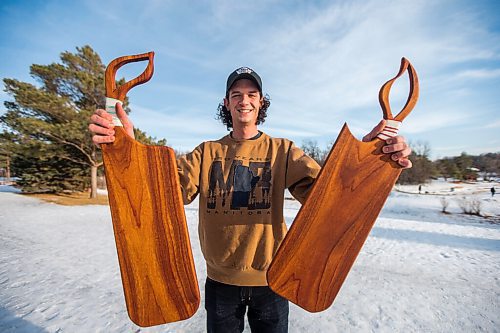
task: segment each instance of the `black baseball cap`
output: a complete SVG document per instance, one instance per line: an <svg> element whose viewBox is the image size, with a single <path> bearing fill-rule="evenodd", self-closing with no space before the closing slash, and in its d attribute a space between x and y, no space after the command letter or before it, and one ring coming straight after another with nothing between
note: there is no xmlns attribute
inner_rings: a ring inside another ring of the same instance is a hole
<svg viewBox="0 0 500 333"><path fill-rule="evenodd" d="M226 98L228 95L229 91L232 86L237 80L244 79L248 79L253 81L257 86L261 95L262 95L262 82L260 76L252 69L248 67L240 67L234 71L230 74L227 80L226 91Z"/></svg>

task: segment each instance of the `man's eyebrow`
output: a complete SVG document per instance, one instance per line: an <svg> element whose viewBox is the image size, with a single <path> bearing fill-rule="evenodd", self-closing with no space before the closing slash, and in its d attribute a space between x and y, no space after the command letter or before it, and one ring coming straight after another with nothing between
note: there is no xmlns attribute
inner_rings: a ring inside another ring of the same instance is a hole
<svg viewBox="0 0 500 333"><path fill-rule="evenodd" d="M238 90L233 90L235 91L231 91L230 94L230 95L237 94L241 94L242 92ZM254 93L258 93L260 91L256 89L257 90L252 90L248 92L250 94Z"/></svg>

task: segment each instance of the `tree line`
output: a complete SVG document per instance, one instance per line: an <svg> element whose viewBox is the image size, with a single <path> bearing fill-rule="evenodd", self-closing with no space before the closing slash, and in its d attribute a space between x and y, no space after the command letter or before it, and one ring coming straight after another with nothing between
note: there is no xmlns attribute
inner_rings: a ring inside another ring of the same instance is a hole
<svg viewBox="0 0 500 333"><path fill-rule="evenodd" d="M488 153L475 156L463 152L460 156L440 158L434 161L430 161L430 154L431 150L428 143L418 142L410 142L409 144L412 149L410 157L413 167L409 169L403 170L397 182L400 184L421 184L440 177L446 180L451 179L466 181L467 180L475 180L481 176L486 180L500 176L500 153ZM334 142L331 142L325 149L321 149L316 141L308 139L303 141L301 147L303 151L317 161L320 165L324 164L332 147Z"/></svg>

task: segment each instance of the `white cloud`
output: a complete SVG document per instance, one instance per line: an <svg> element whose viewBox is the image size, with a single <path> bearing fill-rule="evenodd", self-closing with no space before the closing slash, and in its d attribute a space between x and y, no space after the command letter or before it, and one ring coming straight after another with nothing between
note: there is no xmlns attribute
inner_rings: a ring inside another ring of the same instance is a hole
<svg viewBox="0 0 500 333"><path fill-rule="evenodd" d="M493 144L478 146L464 144L460 145L445 146L441 146L433 149L436 151L432 154L437 158L456 156L460 155L462 152L466 152L469 155L478 155L483 154L488 152L499 153L500 151L500 146L497 141L497 144Z"/></svg>
<svg viewBox="0 0 500 333"><path fill-rule="evenodd" d="M465 79L491 79L500 78L500 68L496 69L477 69L465 70L458 73L457 73L456 77L458 78Z"/></svg>
<svg viewBox="0 0 500 333"><path fill-rule="evenodd" d="M318 136L318 132L307 132L302 130L286 129L288 128L266 126L264 130L274 137L283 137L287 138L291 137L298 138L308 138Z"/></svg>
<svg viewBox="0 0 500 333"><path fill-rule="evenodd" d="M423 133L442 130L440 129L454 127L461 125L468 125L474 117L474 115L454 109L439 109L437 110L417 110L420 112L414 112L404 123L402 128L405 132L410 134Z"/></svg>
<svg viewBox="0 0 500 333"><path fill-rule="evenodd" d="M131 104L130 107L132 111L130 117L135 126L143 130L147 130L148 135L154 136L158 138L166 138L168 145L181 150L191 150L202 141L207 140L211 140L219 138L224 130L224 127L214 119L214 113L208 114L203 110L185 109L181 111L172 110L170 107L162 107L155 110L138 105Z"/></svg>
<svg viewBox="0 0 500 333"><path fill-rule="evenodd" d="M436 7L429 2L414 2L404 1L382 4L378 1L334 3L326 8L311 8L304 12L294 13L260 30L256 26L258 44L247 50L252 53L251 59L260 59L259 67L264 74L264 83L272 92L271 97L282 104L285 111L273 110L282 117L286 117L290 110L295 111L297 124L303 125L303 119L317 119L319 125L329 121L337 121L355 109L376 107L376 95L380 86L398 70L400 56L408 55L425 81L433 81L427 78L432 70L437 69L441 72L448 63L491 58L494 52L484 47L478 48L480 37L486 33L475 27L463 27L461 22L466 14L460 13L451 18L429 22L428 17ZM228 47L228 60L247 40L233 41ZM474 34L475 41L468 39ZM447 81L447 75L440 78ZM458 28L462 34L456 34Z"/></svg>
<svg viewBox="0 0 500 333"><path fill-rule="evenodd" d="M496 128L500 128L500 120L494 120L493 122L489 122L489 123L485 125L485 128L492 128L492 129Z"/></svg>

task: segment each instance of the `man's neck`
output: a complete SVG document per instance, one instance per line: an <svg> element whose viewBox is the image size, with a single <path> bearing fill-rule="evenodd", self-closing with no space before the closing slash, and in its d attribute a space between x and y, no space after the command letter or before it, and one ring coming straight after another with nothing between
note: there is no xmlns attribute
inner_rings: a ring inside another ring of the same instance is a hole
<svg viewBox="0 0 500 333"><path fill-rule="evenodd" d="M241 139L247 140L252 138L256 136L259 132L257 128L257 126L244 126L246 127L237 128L233 128L232 136L234 139L243 140Z"/></svg>

